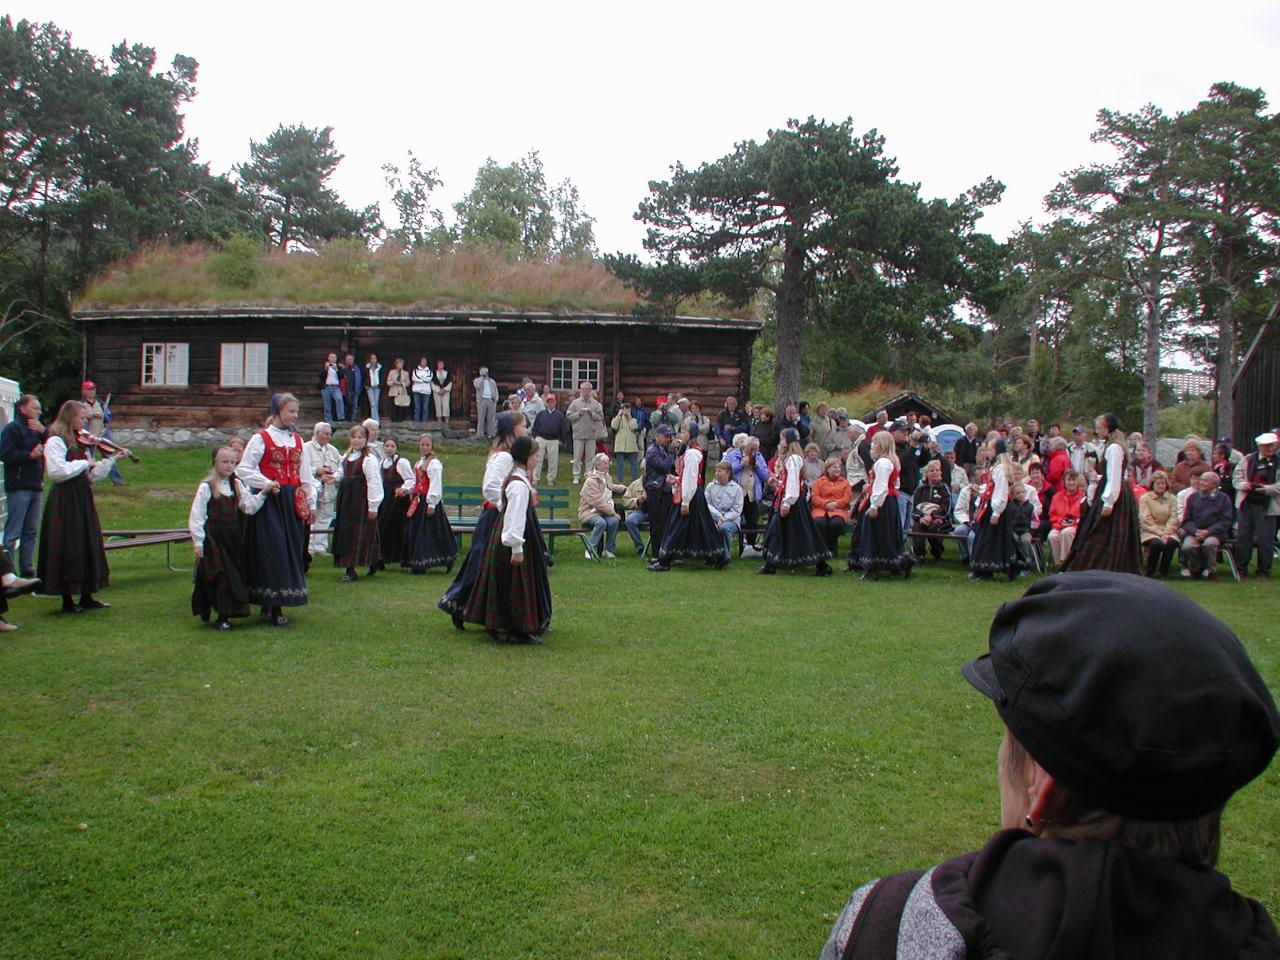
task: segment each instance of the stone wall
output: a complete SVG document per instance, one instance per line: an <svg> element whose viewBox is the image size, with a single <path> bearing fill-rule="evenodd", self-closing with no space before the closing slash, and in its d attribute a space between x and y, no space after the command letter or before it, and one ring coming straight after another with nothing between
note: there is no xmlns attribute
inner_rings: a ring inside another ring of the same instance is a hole
<svg viewBox="0 0 1280 960"><path fill-rule="evenodd" d="M248 427L237 429L207 428L177 428L163 427L155 429L137 429L127 428L113 429L113 440L126 448L139 450L194 446L211 448L225 443L235 436L247 441L255 429ZM478 440L470 432L443 428L436 422L425 426L400 423L384 423L381 428L380 437L395 436L402 446L409 445L416 448L417 438L424 432L431 433L436 440L461 441L487 444L483 437ZM348 430L341 426L334 431L333 441L344 448ZM302 429L303 438L310 438L313 424L308 423Z"/></svg>

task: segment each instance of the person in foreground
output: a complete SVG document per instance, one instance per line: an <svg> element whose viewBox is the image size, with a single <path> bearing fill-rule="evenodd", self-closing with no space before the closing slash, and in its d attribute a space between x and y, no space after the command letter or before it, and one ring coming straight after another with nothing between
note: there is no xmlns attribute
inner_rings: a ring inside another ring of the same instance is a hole
<svg viewBox="0 0 1280 960"><path fill-rule="evenodd" d="M1232 891L1228 878L1214 869L1220 846L1222 811L1230 796L1266 770L1280 741L1280 713L1240 642L1227 627L1180 593L1135 575L1087 570L1042 578L1019 599L1001 606L990 629L989 652L961 667L967 681L992 701L1006 729L998 753L1001 829L981 849L915 873L896 874L857 889L837 920L821 958L1107 958L1280 958L1280 937L1262 905Z"/></svg>

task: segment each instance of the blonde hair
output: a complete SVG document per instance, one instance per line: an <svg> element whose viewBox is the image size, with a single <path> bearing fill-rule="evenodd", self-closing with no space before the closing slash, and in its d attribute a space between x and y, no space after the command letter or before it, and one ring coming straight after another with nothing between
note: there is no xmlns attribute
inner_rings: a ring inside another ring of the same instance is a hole
<svg viewBox="0 0 1280 960"><path fill-rule="evenodd" d="M349 428L348 435L348 441L346 450L344 452L344 457L353 451L353 446L351 442L352 438L358 434L366 439L366 451L367 445L368 431L360 424L354 424Z"/></svg>
<svg viewBox="0 0 1280 960"><path fill-rule="evenodd" d="M227 445L223 445L213 448L211 456L211 467L201 483L210 483L211 489L220 478L217 473L215 465L218 455L224 450L228 450L236 455L235 449ZM234 480L235 475L233 471L232 478Z"/></svg>
<svg viewBox="0 0 1280 960"><path fill-rule="evenodd" d="M900 462L896 453L896 447L891 433L886 430L880 430L871 441L871 453L875 459L885 458L890 460L896 468L900 469Z"/></svg>
<svg viewBox="0 0 1280 960"><path fill-rule="evenodd" d="M79 401L69 400L63 403L59 410L54 422L50 425L48 433L62 439L70 452L74 445L78 447L78 438L72 426L72 422L77 414L88 409L87 405Z"/></svg>

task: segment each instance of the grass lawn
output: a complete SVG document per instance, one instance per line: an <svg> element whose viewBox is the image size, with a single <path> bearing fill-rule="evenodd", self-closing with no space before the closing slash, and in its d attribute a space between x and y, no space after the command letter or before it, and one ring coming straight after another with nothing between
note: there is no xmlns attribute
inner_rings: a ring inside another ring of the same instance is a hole
<svg viewBox="0 0 1280 960"><path fill-rule="evenodd" d="M24 628L0 641L0 821L3 825L0 957L815 957L851 888L889 870L924 866L975 847L998 826L995 756L1000 730L995 711L959 677L958 664L983 650L992 612L1027 584L969 584L955 559L922 568L911 582L752 576L750 560L718 573L700 567L650 575L622 542L618 562L590 564L564 540L552 576L556 619L543 647L512 647L454 629L434 606L448 578L390 573L344 585L332 566L313 569L310 602L283 631L253 622L221 636L189 616L190 577L166 570L161 547L112 553L111 610L63 617L52 599L17 600L9 617ZM1280 915L1280 765L1275 764L1228 808L1223 865L1237 887ZM181 527L207 452L146 453L123 489L97 485L105 526ZM1280 689L1280 583L1228 580L1183 588L1237 630L1274 691ZM446 483L479 483L480 452L445 447Z"/></svg>

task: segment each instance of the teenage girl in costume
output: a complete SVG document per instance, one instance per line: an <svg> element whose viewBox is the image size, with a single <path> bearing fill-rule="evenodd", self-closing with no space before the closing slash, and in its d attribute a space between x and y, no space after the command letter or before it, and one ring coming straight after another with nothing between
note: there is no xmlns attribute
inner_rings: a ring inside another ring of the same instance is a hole
<svg viewBox="0 0 1280 960"><path fill-rule="evenodd" d="M238 455L232 447L224 446L214 450L212 468L195 492L188 520L188 527L197 561L192 599L192 612L207 623L216 611L215 628L224 631L233 629L229 619L246 617L250 614L249 591L245 569L245 518L261 509L266 495L250 493L234 476Z"/></svg>
<svg viewBox="0 0 1280 960"><path fill-rule="evenodd" d="M348 450L342 459L342 473L337 506L333 544L334 566L345 568L343 583L357 580L356 566L368 565L370 576L376 573L381 554L378 526L378 511L383 499L382 477L378 459L367 448L368 431L361 424L350 427Z"/></svg>
<svg viewBox="0 0 1280 960"><path fill-rule="evenodd" d="M433 437L424 433L419 438L419 459L413 470L414 479L408 511L408 519L404 537L403 564L415 574L423 574L431 567L444 567L448 573L457 557L457 544L444 510L439 505L443 495L443 467L441 461L433 455Z"/></svg>

